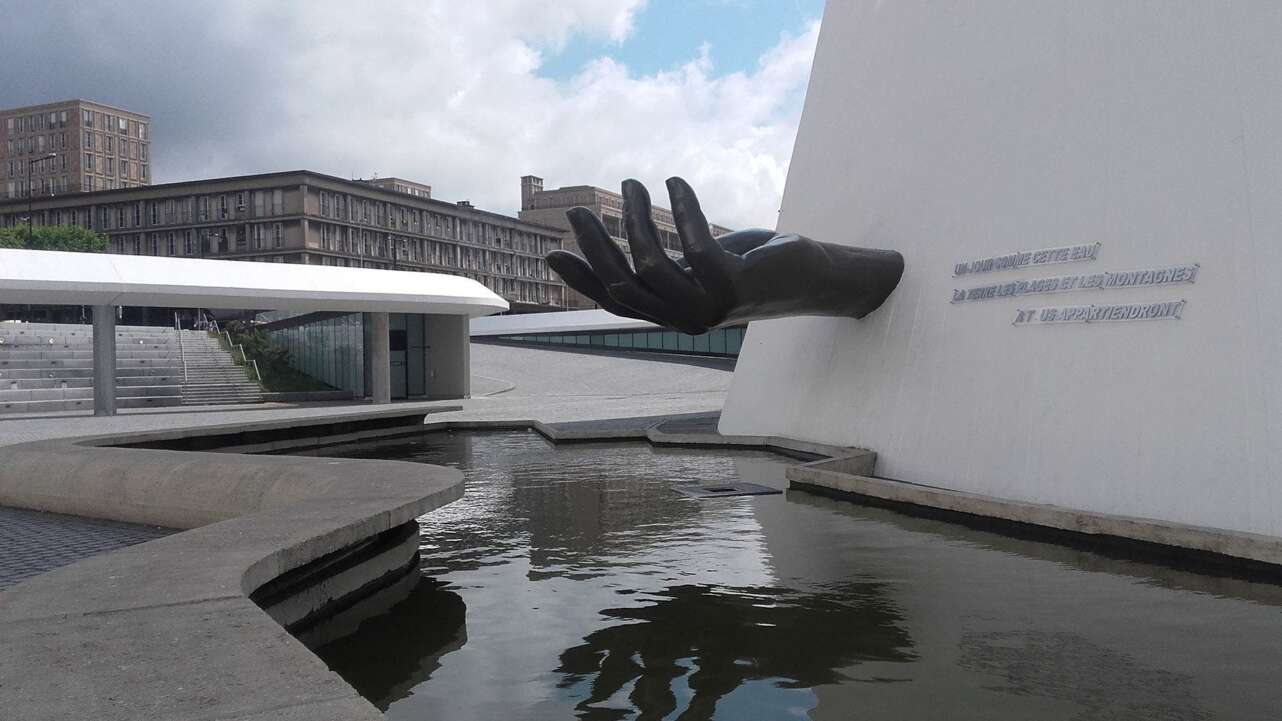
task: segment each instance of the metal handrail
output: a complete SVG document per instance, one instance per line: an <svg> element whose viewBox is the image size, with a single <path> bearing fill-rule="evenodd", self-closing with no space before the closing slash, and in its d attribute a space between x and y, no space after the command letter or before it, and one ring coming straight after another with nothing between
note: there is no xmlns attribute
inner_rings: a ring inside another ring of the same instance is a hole
<svg viewBox="0 0 1282 721"><path fill-rule="evenodd" d="M261 384L262 378L259 367L255 359L249 359L244 349L243 344L234 344L229 333L226 329L222 329L222 333L227 340L229 349L233 352L233 360L234 358L234 350L239 349L242 357L242 363L253 367L257 381ZM216 321L214 321L215 325L215 332L217 333Z"/></svg>
<svg viewBox="0 0 1282 721"><path fill-rule="evenodd" d="M175 314L176 328L176 332L178 340L178 345L180 352L180 362L182 367L184 384L188 383L188 369L185 360L185 350L183 344L183 335L180 323L178 321L176 312Z"/></svg>

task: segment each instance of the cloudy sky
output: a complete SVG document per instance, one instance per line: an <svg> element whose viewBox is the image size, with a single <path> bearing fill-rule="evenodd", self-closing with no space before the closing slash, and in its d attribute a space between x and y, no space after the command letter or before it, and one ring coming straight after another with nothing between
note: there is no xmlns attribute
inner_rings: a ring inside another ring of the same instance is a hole
<svg viewBox="0 0 1282 721"><path fill-rule="evenodd" d="M400 176L432 184L435 196L511 213L519 206L519 175L540 175L548 188L582 183L614 187L625 177L638 177L661 196L664 177L682 174L696 187L711 219L728 225L773 227L814 51L823 0L310 0L293 2L258 0L0 0L0 17L7 18L0 49L0 108L83 96L152 115L156 182L305 168L345 177Z"/></svg>

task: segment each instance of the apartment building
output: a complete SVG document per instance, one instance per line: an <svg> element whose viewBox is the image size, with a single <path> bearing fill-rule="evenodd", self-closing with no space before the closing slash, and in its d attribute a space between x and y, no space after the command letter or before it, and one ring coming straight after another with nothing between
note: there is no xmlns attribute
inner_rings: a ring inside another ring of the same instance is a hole
<svg viewBox="0 0 1282 721"><path fill-rule="evenodd" d="M25 199L0 200L0 228L21 225L30 201L36 225L75 225L99 231L110 239L110 253L207 258L345 266L447 273L476 279L510 302L515 310L544 310L565 307L565 286L547 266L543 255L561 246L561 230L474 208L467 202L451 203L376 185L300 170Z"/></svg>
<svg viewBox="0 0 1282 721"><path fill-rule="evenodd" d="M150 150L151 121L149 116L100 103L76 99L62 102L0 110L0 133L4 134L0 147L0 187L5 198L47 197L53 195L144 186L151 184Z"/></svg>

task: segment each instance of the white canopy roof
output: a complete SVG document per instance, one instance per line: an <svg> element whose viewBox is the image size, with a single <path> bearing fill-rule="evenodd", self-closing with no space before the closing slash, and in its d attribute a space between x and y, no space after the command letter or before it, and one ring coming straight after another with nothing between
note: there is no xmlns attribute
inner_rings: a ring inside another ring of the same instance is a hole
<svg viewBox="0 0 1282 721"><path fill-rule="evenodd" d="M473 319L470 325L471 336L485 336L536 333L554 333L611 330L662 330L661 327L647 321L617 316L601 309L507 315Z"/></svg>
<svg viewBox="0 0 1282 721"><path fill-rule="evenodd" d="M509 309L507 302L476 281L446 274L290 264L85 253L0 249L0 303L76 305L110 305L312 311L428 313L481 316Z"/></svg>

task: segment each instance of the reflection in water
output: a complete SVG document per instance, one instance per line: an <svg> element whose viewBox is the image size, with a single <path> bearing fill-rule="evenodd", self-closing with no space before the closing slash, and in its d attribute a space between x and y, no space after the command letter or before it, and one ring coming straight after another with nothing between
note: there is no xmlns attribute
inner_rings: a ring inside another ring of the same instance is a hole
<svg viewBox="0 0 1282 721"><path fill-rule="evenodd" d="M677 718L683 721L711 720L719 700L747 682L767 680L782 688L803 688L839 682L843 677L836 670L865 660L907 661L910 642L896 610L887 602L880 584L852 584L824 593L800 593L784 589L729 588L689 585L666 589L652 605L604 610L604 617L631 622L596 630L583 639L586 643L566 650L561 656L562 689L587 683L591 690L577 708L582 719L611 719L619 717L619 710L600 705L633 683L628 699L639 712L638 719L663 719L679 707L674 687L686 686L683 712Z"/></svg>
<svg viewBox="0 0 1282 721"><path fill-rule="evenodd" d="M783 488L787 460L763 452L657 449L638 443L553 446L533 433L436 433L405 440L355 444L326 450L327 455L391 458L460 467L466 475L465 498L420 518L424 574L447 586L417 589L410 600L337 641L320 641L322 657L397 721L415 719L734 719L1024 721L1271 719L1282 706L1282 593L1277 586L1220 578L990 533L790 490L786 495L697 500L677 492L679 484L747 481Z"/></svg>
<svg viewBox="0 0 1282 721"><path fill-rule="evenodd" d="M313 646L313 651L362 695L384 711L395 701L407 696L415 686L427 680L440 665L440 657L463 646L466 641L465 617L466 607L461 596L413 573L408 579L409 589L389 589L397 598L389 605L382 604L379 596L372 597L305 634L303 640ZM338 638L325 638L339 634Z"/></svg>
<svg viewBox="0 0 1282 721"><path fill-rule="evenodd" d="M1074 719L1118 718L1133 721L1203 721L1209 717L1192 693L1193 679L1189 676L1146 666L1128 655L1096 644L1079 634L1031 632L971 633L962 638L959 666L991 674L1003 680L994 690L1017 696L1035 696L1069 702L1084 708Z"/></svg>

